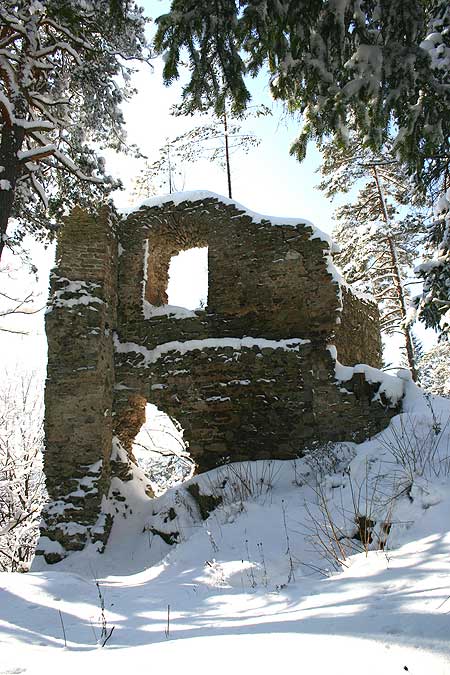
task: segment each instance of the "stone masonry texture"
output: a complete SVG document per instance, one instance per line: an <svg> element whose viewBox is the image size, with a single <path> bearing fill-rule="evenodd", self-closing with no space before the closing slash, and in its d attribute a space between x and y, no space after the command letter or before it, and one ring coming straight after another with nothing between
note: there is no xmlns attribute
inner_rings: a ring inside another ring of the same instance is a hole
<svg viewBox="0 0 450 675"><path fill-rule="evenodd" d="M82 549L89 541L99 541L100 550L107 540L112 517L101 512L112 482L132 479L132 442L145 418L145 402L153 403L181 424L189 451L200 472L228 462L269 458L291 459L299 456L312 444L349 440L360 441L386 427L397 408L376 395L379 384L369 384L360 373L344 384L335 381L335 364L328 346L335 344L341 363L380 366L381 346L377 307L354 296L348 288L335 280L330 270L330 244L314 234L308 223L273 224L268 220L256 218L229 201L213 195L146 205L122 219L106 205L92 215L75 208L60 232L46 325L49 347L45 431L46 437L45 470L50 501L45 511L38 550L50 563L62 559L68 551ZM185 249L208 246L208 305L183 319L166 312L144 318L143 306L159 308L167 304L168 271L171 258ZM125 455L110 461L113 436L119 441Z"/></svg>

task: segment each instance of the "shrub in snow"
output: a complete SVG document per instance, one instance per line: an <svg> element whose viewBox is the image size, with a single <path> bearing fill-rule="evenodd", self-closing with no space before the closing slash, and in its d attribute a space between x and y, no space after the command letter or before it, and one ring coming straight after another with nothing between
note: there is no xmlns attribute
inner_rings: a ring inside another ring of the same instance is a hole
<svg viewBox="0 0 450 675"><path fill-rule="evenodd" d="M0 571L26 571L33 557L38 534L40 515L46 496L42 464L43 430L42 426L43 410L42 397L40 393L42 385L38 388L37 378L25 376L3 387L0 392Z"/></svg>

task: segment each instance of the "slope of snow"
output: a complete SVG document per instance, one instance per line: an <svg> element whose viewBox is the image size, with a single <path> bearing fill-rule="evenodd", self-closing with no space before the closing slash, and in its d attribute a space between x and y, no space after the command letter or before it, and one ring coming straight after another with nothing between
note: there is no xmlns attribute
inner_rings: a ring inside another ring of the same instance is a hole
<svg viewBox="0 0 450 675"><path fill-rule="evenodd" d="M308 456L294 462L269 461L225 466L184 483L150 502L128 484L132 515L117 516L106 552L101 556L92 549L71 556L55 567L44 567L30 574L3 574L0 578L0 673L52 673L107 672L114 675L132 667L193 673L273 673L275 668L298 672L352 675L362 673L403 673L443 675L450 672L450 522L450 485L449 400L425 398L412 382L406 382L405 412L395 418L387 431L361 445L343 444L311 449ZM206 521L201 519L196 501L186 488L196 483L201 493L223 499ZM364 514L373 521L373 543L367 546L356 538L356 514ZM96 578L105 603L106 633L115 628L105 647L100 649L102 618ZM169 546L157 532L177 534L178 546ZM401 449L416 447L414 466L401 454ZM325 536L331 521L337 540ZM326 555L321 539L335 555ZM385 540L384 551L377 543Z"/></svg>

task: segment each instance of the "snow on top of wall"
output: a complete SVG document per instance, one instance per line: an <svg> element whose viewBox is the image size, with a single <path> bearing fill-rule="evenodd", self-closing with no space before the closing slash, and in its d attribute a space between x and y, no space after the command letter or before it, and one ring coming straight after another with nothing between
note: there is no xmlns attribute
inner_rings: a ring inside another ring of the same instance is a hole
<svg viewBox="0 0 450 675"><path fill-rule="evenodd" d="M131 352L141 354L144 358L143 366L156 362L162 355L172 351L178 351L181 355L190 351L206 349L210 348L214 349L227 347L231 347L238 350L242 348L251 348L255 346L262 348L283 349L287 351L296 351L300 345L309 344L310 340L306 339L294 338L279 340L271 340L264 338L255 338L251 337L237 338L209 338L201 340L197 339L185 341L171 341L158 346L154 349L150 350L143 346L131 342L121 343L117 335L115 333L114 340L115 349L117 353L127 353Z"/></svg>
<svg viewBox="0 0 450 675"><path fill-rule="evenodd" d="M320 239L328 244L332 252L338 252L337 247L329 235L315 226L309 221L303 218L289 218L270 216L260 214L249 209L234 200L210 191L202 190L195 191L178 192L148 199L129 209L121 209L120 213L127 216L138 211L144 207L159 207L169 203L178 205L185 201L198 202L207 199L216 199L223 204L233 206L245 215L250 216L254 223L260 223L267 220L271 225L278 226L286 225L294 227L298 225L304 225L310 228L313 232L309 239Z"/></svg>
<svg viewBox="0 0 450 675"><path fill-rule="evenodd" d="M154 306L145 299L143 302L143 310L144 318L147 319L153 318L159 316L167 316L173 319L180 319L196 317L197 315L195 311L182 307L171 305Z"/></svg>
<svg viewBox="0 0 450 675"><path fill-rule="evenodd" d="M351 379L355 373L363 373L367 382L372 383L381 383L374 400L378 400L382 394L390 401L392 406L396 405L404 396L407 383L411 381L411 374L406 370L402 369L398 371L396 375L390 375L380 370L365 364L358 364L354 366L343 366L337 359L337 351L335 345L329 345L327 348L335 362L335 377L340 382L345 382Z"/></svg>
<svg viewBox="0 0 450 675"><path fill-rule="evenodd" d="M55 553L60 555L65 556L67 553L60 543L54 540L52 540L45 536L41 536L39 540L38 545L38 549L43 550L47 553Z"/></svg>
<svg viewBox="0 0 450 675"><path fill-rule="evenodd" d="M65 283L62 287L57 289L53 294L50 305L45 312L50 313L55 307L72 307L78 305L90 305L94 303L104 304L104 301L100 298L91 294L90 291L100 287L98 283L79 280L70 280L64 277L60 277L57 281ZM65 297L68 294L75 296L70 298Z"/></svg>
<svg viewBox="0 0 450 675"><path fill-rule="evenodd" d="M356 298L362 301L362 302L376 304L376 299L372 293L365 292L358 290L354 284L347 282L342 272L341 268L334 263L331 253L335 251L334 247L326 256L326 264L328 273L331 275L333 282L339 286L339 304L338 311L343 311L342 286L346 289L348 293L352 294ZM340 247L336 243L337 252L340 252ZM340 317L338 315L336 323L340 323Z"/></svg>

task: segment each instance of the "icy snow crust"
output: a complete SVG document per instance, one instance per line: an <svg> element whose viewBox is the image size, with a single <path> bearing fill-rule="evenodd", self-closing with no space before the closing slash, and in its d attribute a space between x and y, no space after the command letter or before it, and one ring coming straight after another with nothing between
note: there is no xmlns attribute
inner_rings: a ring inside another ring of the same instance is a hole
<svg viewBox="0 0 450 675"><path fill-rule="evenodd" d="M402 414L394 418L386 431L362 444L337 444L293 462L269 461L224 466L171 489L157 499L148 501L138 481L129 481L119 487L131 505L132 514L117 514L109 544L102 556L94 548L73 554L56 567L42 567L39 573L1 575L0 608L1 672L41 675L105 672L120 675L133 667L199 675L245 673L268 675L278 671L342 675L397 673L445 675L450 672L449 619L450 571L450 490L449 399L426 398L411 381L403 380L405 395ZM385 551L371 544L366 554L356 536L355 511L367 514L374 522L374 538L385 536ZM398 438L405 437L414 447L435 448L427 463L404 467L397 459ZM200 517L198 506L186 487L195 481L202 493L223 497L221 503L205 522ZM326 512L331 514L337 535L334 549L347 548L342 566L319 547L327 528ZM99 584L105 605L104 616L108 630L115 629L105 649L97 650L102 620L95 578ZM157 532L177 534L179 545L167 545Z"/></svg>
<svg viewBox="0 0 450 675"><path fill-rule="evenodd" d="M144 318L147 319L153 318L159 316L167 316L176 319L192 318L197 316L196 312L183 307L172 305L167 305L157 306L153 305L144 299L143 304L143 310Z"/></svg>

